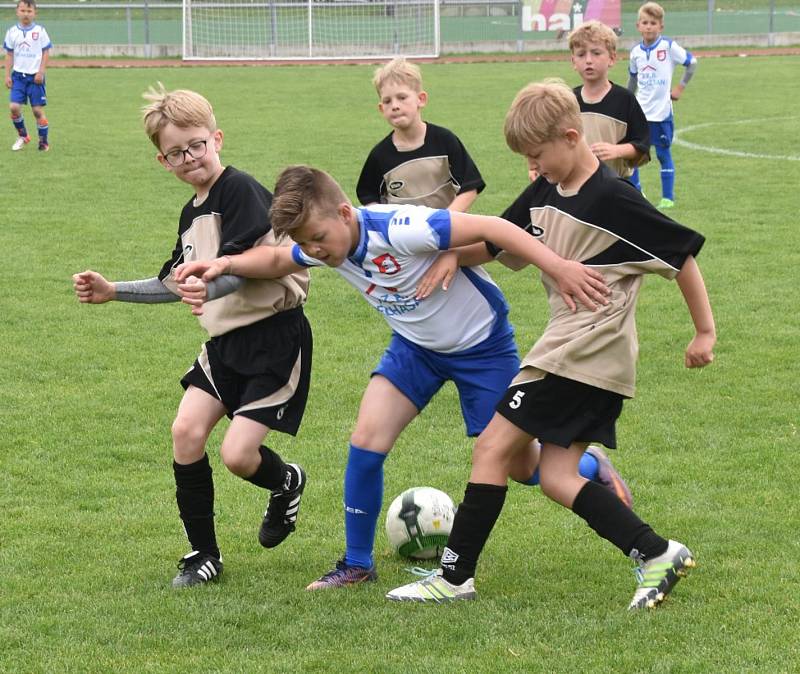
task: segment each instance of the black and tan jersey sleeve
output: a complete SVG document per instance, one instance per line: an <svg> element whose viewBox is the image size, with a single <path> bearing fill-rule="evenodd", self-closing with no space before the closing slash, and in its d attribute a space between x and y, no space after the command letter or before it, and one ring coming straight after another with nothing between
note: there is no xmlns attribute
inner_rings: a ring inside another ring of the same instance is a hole
<svg viewBox="0 0 800 674"><path fill-rule="evenodd" d="M356 192L359 202L363 205L367 205L381 202L381 189L383 182L383 171L380 159L381 155L391 151L387 146L387 142L391 145L391 135L381 140L369 153L363 166L357 183Z"/></svg>
<svg viewBox="0 0 800 674"><path fill-rule="evenodd" d="M447 155L450 166L450 171L453 178L459 186L457 193L459 194L474 190L481 194L486 185L475 163L462 142L454 133L442 127L434 127L434 131L441 135L443 145L446 147Z"/></svg>
<svg viewBox="0 0 800 674"><path fill-rule="evenodd" d="M219 208L223 216L221 220L221 239L217 256L240 253L254 246L271 228L269 214L272 198L270 193L256 181L246 174L238 172L231 176L225 190L220 193Z"/></svg>

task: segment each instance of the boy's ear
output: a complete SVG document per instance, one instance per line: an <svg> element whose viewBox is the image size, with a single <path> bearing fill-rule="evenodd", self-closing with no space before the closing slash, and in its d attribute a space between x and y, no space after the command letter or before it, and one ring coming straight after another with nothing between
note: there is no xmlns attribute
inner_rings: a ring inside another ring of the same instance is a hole
<svg viewBox="0 0 800 674"><path fill-rule="evenodd" d="M221 129L217 129L212 135L214 140L215 146L216 151L219 152L223 146L223 142L224 134Z"/></svg>
<svg viewBox="0 0 800 674"><path fill-rule="evenodd" d="M582 136L581 132L573 128L567 128L564 132L564 137L565 139L571 147L574 147Z"/></svg>
<svg viewBox="0 0 800 674"><path fill-rule="evenodd" d="M168 163L164 155L159 151L156 156L157 161L165 168L171 172L173 167Z"/></svg>
<svg viewBox="0 0 800 674"><path fill-rule="evenodd" d="M427 92L423 90L419 92L418 96L419 106L423 107L427 104L428 100L428 96Z"/></svg>

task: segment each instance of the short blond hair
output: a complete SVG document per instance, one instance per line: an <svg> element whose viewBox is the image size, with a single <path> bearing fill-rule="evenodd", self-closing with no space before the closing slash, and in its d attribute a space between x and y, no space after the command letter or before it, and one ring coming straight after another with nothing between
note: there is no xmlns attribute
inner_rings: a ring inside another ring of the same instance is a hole
<svg viewBox="0 0 800 674"><path fill-rule="evenodd" d="M655 2L647 2L639 8L637 15L637 20L641 19L644 14L655 20L661 22L664 20L665 12L662 6Z"/></svg>
<svg viewBox="0 0 800 674"><path fill-rule="evenodd" d="M273 231L278 238L288 235L307 224L314 217L332 217L336 215L341 204L350 202L337 182L326 172L304 165L296 165L285 168L278 177L273 195L270 218Z"/></svg>
<svg viewBox="0 0 800 674"><path fill-rule="evenodd" d="M569 36L569 46L571 53L580 48L585 47L589 44L602 44L612 56L616 56L617 46L617 37L613 30L608 26L597 20L591 20L582 24L573 30Z"/></svg>
<svg viewBox="0 0 800 674"><path fill-rule="evenodd" d="M190 90L181 90L167 91L162 83L158 82L156 87L151 87L143 94L143 98L149 102L142 109L143 121L146 133L154 145L159 148L159 134L164 127L170 123L180 128L204 127L212 133L218 129L212 106L207 99L200 94Z"/></svg>
<svg viewBox="0 0 800 674"><path fill-rule="evenodd" d="M529 84L516 95L506 115L504 127L505 138L510 150L523 155L530 148L563 136L566 130L572 128L582 133L583 129L578 101L572 89L561 79L551 78L543 81Z"/></svg>
<svg viewBox="0 0 800 674"><path fill-rule="evenodd" d="M373 84L379 96L381 95L381 91L387 82L396 82L408 86L414 91L418 93L422 91L422 76L420 68L416 64L409 62L405 57L397 57L375 70L373 78Z"/></svg>

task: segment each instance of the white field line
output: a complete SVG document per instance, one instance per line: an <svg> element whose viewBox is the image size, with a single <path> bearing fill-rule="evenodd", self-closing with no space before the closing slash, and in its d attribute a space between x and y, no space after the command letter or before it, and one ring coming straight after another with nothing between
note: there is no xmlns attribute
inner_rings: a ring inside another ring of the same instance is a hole
<svg viewBox="0 0 800 674"><path fill-rule="evenodd" d="M800 117L791 116L787 117L781 117L739 120L727 122L711 122L694 125L675 130L674 144L700 151L729 156L748 158L789 161L800 161L800 156L794 155L774 155L731 150L689 142L680 137L685 133L708 127L724 125L739 125L772 121L800 119Z"/></svg>

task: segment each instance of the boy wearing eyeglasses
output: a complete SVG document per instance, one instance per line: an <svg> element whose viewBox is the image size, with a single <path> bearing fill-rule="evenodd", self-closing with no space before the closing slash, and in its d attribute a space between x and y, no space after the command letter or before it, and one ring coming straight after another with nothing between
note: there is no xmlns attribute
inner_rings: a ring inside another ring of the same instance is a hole
<svg viewBox="0 0 800 674"><path fill-rule="evenodd" d="M173 464L178 509L192 550L180 560L173 587L189 587L215 580L224 569L215 533L212 471L205 448L210 433L224 415L232 419L220 447L221 460L232 473L271 493L259 533L260 544L269 549L278 545L294 530L306 477L299 465L285 462L262 442L272 429L295 436L303 415L309 388L312 348L312 332L303 312L309 282L308 271L299 271L270 281L225 276L208 284L208 295L219 300L208 304L199 321L211 336L181 382L185 392L172 426ZM109 282L99 273L89 270L73 275L74 288L80 303L99 304L113 300L146 303L176 302L180 300L173 271L180 263L239 253L255 245L279 245L269 222L272 194L251 176L220 162L223 133L217 127L212 107L203 96L188 90L167 91L161 86L146 93L143 120L146 133L158 150L157 159L168 171L196 190L181 212L176 246L156 277L133 281Z"/></svg>

